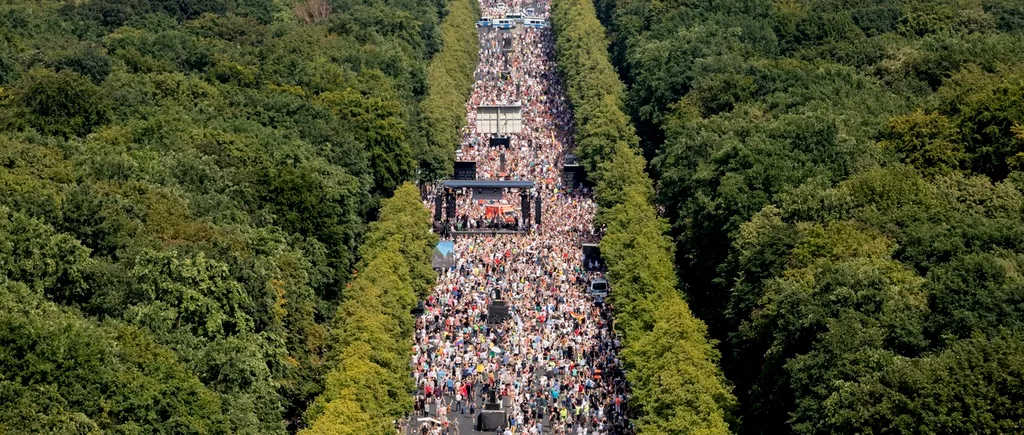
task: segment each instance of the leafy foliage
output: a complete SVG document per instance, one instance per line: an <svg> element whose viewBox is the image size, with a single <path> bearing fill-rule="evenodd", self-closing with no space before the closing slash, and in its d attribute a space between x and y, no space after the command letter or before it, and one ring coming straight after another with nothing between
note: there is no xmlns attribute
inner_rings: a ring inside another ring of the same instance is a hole
<svg viewBox="0 0 1024 435"><path fill-rule="evenodd" d="M427 93L420 105L422 130L425 141L418 151L420 166L424 172L421 176L427 180L439 180L452 173L454 166L454 150L459 142L459 132L466 121L465 102L470 96L479 54L478 46L479 42L475 26L480 13L478 1L455 0L449 3L449 12L440 27L444 48L432 61L427 70Z"/></svg>
<svg viewBox="0 0 1024 435"><path fill-rule="evenodd" d="M656 178L657 201L664 209L676 246L675 262L690 304L720 343L724 371L739 397L738 430L744 433L903 433L1012 432L1020 414L1015 392L998 379L1018 376L1021 342L1019 261L1022 254L1021 129L1022 11L1019 4L997 0L958 0L839 2L826 0L657 2L621 0L596 2L608 28L615 65L628 87L624 99ZM950 379L976 372L958 386Z"/></svg>
<svg viewBox="0 0 1024 435"><path fill-rule="evenodd" d="M380 219L372 225L361 248L362 260L357 268L358 274L346 290L336 318L330 371L325 390L306 411L306 420L314 423L303 434L350 433L383 434L394 433L392 421L411 412L413 385L408 373L414 317L409 313L431 285L430 255L437 242L437 236L430 232L430 215L420 202L419 190L407 183L395 191L395 196L382 202Z"/></svg>
<svg viewBox="0 0 1024 435"><path fill-rule="evenodd" d="M637 139L623 108L623 88L610 63L603 31L591 2L584 0L555 0L552 10L552 24L556 34L557 59L567 83L576 121L578 152L595 181L599 220L608 226L601 244L602 255L608 262L616 329L623 337L624 349L622 353L633 392L631 403L640 413L636 424L640 433L689 433L722 434L729 432L728 413L736 402L716 365L719 354L708 339L705 324L693 316L686 302L678 292L666 222L660 218L652 201L654 194L652 183L645 171L645 161L636 149Z"/></svg>
<svg viewBox="0 0 1024 435"><path fill-rule="evenodd" d="M5 432L122 433L146 430L155 433L230 433L230 427L223 414L226 410L216 394L208 389L177 360L171 351L153 342L143 331L114 322L98 324L44 299L24 285L3 279L0 285L0 340L3 344L0 359L3 375L0 379L0 396L5 404L0 415L0 426Z"/></svg>
<svg viewBox="0 0 1024 435"><path fill-rule="evenodd" d="M302 429L305 410L332 383L326 374L341 361L333 358L331 326L355 321L335 317L346 296L355 266L399 246L381 270L404 270L401 305L384 304L381 311L394 316L429 285L429 236L418 217L378 206L402 184L439 173L424 148L425 125L436 134L455 135L457 125L439 127L420 117L426 97L445 87L428 71L453 52L470 54L455 69L445 65L445 76L467 77L475 65L476 43L471 2L452 2L449 27L440 27L448 2L331 0L330 14L311 24L302 23L289 3L275 0L97 0L81 2L17 0L0 5L0 260L5 350L0 369L0 432L151 433L282 433ZM415 190L408 187L401 206L421 210ZM460 90L443 101L461 107L467 97ZM394 391L404 391L404 378L395 378Z"/></svg>
<svg viewBox="0 0 1024 435"><path fill-rule="evenodd" d="M86 78L74 72L64 71L56 73L41 69L33 69L22 77L22 82L15 89L11 97L12 110L8 113L6 123L34 128L45 134L66 137L86 135L106 120L108 102L103 98L100 88L93 84Z"/></svg>

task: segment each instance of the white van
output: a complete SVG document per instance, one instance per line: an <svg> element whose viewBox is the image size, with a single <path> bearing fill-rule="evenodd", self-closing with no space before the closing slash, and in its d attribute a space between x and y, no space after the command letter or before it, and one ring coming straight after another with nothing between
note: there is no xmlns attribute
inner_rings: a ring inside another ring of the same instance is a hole
<svg viewBox="0 0 1024 435"><path fill-rule="evenodd" d="M493 18L489 17L482 17L481 19L476 22L476 27L491 27L493 24L495 20Z"/></svg>
<svg viewBox="0 0 1024 435"><path fill-rule="evenodd" d="M514 21L522 23L524 19L524 15L520 12L508 12L510 13L506 13L504 18L513 20Z"/></svg>
<svg viewBox="0 0 1024 435"><path fill-rule="evenodd" d="M544 19L536 18L525 18L524 21L524 26L527 27L539 29L546 27L546 22Z"/></svg>
<svg viewBox="0 0 1024 435"><path fill-rule="evenodd" d="M492 27L500 29L513 29L517 26L515 20L507 19L498 19L493 22Z"/></svg>

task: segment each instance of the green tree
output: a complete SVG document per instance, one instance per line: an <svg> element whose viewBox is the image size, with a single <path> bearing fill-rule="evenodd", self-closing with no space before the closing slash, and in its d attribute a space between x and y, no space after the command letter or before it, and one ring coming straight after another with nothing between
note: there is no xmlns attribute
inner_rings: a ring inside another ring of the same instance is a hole
<svg viewBox="0 0 1024 435"><path fill-rule="evenodd" d="M87 45L80 47L76 47L74 51L58 58L55 62L54 66L58 71L66 69L72 71L89 78L95 83L102 83L110 73L112 68L110 59L94 45Z"/></svg>
<svg viewBox="0 0 1024 435"><path fill-rule="evenodd" d="M114 0L79 2L15 0L0 7L0 87L0 279L20 281L35 294L75 312L89 328L128 324L159 348L218 404L207 408L216 425L153 426L125 413L138 426L116 428L58 396L24 396L11 412L55 418L39 428L7 422L0 431L31 432L281 433L300 430L307 405L325 391L326 375L337 364L331 345L343 292L361 255L367 222L378 215L381 199L414 175L422 141L417 110L427 90L427 68L440 49L439 23L447 1L333 2L335 15L311 25L297 23L289 5L273 0L148 1ZM401 284L386 295L402 302L379 307L386 316L405 309L403 320L388 324L393 331L408 331L407 308L428 285L430 241L426 226L420 231L375 239L364 255L387 251L388 271L405 273L400 281L381 280L376 285ZM130 399L137 389L140 403L160 395L148 392L181 387L174 379L145 379L146 389L106 384L94 388ZM466 54L476 56L476 35L471 16L448 14L470 23L454 27ZM422 206L410 198L414 213L384 213L418 229L428 221ZM136 340L95 341L101 345L144 354L148 345ZM50 389L42 378L23 381L24 392ZM458 63L469 90L475 60ZM179 414L142 408L138 413L175 420ZM14 379L18 369L4 367L0 379ZM72 372L73 366L57 366L52 377ZM169 402L187 402L168 392ZM397 343L385 349L409 351ZM462 4L472 13L474 1Z"/></svg>
<svg viewBox="0 0 1024 435"><path fill-rule="evenodd" d="M710 336L721 339L722 365L739 399L737 430L744 433L942 433L972 431L1005 432L1016 411L1003 406L1014 394L998 388L993 377L974 377L965 390L945 383L951 368L938 361L970 348L1007 348L1002 344L982 345L1018 335L1019 284L1016 269L1019 261L1022 202L1015 172L1020 166L1019 65L1023 62L1019 7L1002 1L929 0L924 2L742 1L657 2L623 0L596 2L610 41L616 70L629 87L624 107L634 121L655 182L656 197L672 231L681 285L696 316L708 323ZM608 86L575 91L573 86L606 79L595 61L586 64L601 80L574 80L574 57L560 53L578 118L597 112L580 106L586 94ZM974 362L956 369L1014 373L1013 363ZM608 237L615 241L609 210L601 203L600 218L609 223ZM561 52L583 47L559 40ZM610 142L599 143L601 153L614 149ZM562 38L578 35L556 28ZM586 21L578 10L570 21ZM636 172L627 165L620 165L624 174Z"/></svg>
<svg viewBox="0 0 1024 435"><path fill-rule="evenodd" d="M63 303L80 303L88 300L90 289L85 277L86 271L90 264L89 251L68 235L58 233L50 226L17 212L13 212L0 205L0 274L8 279L18 281L36 293Z"/></svg>
<svg viewBox="0 0 1024 435"><path fill-rule="evenodd" d="M1019 76L1001 77L974 70L969 70L954 77L938 94L941 101L939 105L940 111L950 118L956 126L960 142L968 156L969 168L973 172L986 175L995 180L1001 180L1008 176L1015 158L1024 146L1013 130L1014 126L1024 121L1024 113L1020 108L1020 102L1024 101L1024 82Z"/></svg>
<svg viewBox="0 0 1024 435"><path fill-rule="evenodd" d="M826 416L823 430L835 433L852 433L881 432L898 434L959 432L965 429L986 433L1004 433L1018 430L1022 412L1018 387L1023 362L1020 336L1009 335L987 338L977 337L957 343L947 350L916 359L897 359L879 372L854 381L841 383L837 392L830 396L825 403Z"/></svg>
<svg viewBox="0 0 1024 435"><path fill-rule="evenodd" d="M401 108L397 101L363 95L351 90L340 92L328 92L320 95L320 101L332 108L339 120L353 124L358 133L357 140L365 143L369 153L371 169L375 177L377 192L383 193L392 192L399 184L412 178L414 169L414 160L404 134L405 127L401 117Z"/></svg>
<svg viewBox="0 0 1024 435"><path fill-rule="evenodd" d="M392 421L405 415L412 410L412 381L408 374L408 362L412 355L413 318L409 314L424 289L429 287L425 273L429 267L430 253L436 243L436 236L429 235L429 214L419 201L419 192L415 186L407 183L396 190L395 195L382 203L380 219L371 225L365 243L360 250L362 259L357 267L357 276L344 291L333 330L331 366L323 393L316 397L304 414L307 429L302 433L388 433L393 431Z"/></svg>
<svg viewBox="0 0 1024 435"><path fill-rule="evenodd" d="M636 370L628 372L627 378L633 386L634 405L647 411L635 422L641 433L729 433L727 412L735 406L735 400L716 366L718 355L712 343L706 340L706 326L694 317L678 294L660 296L657 302L659 308L655 309L653 330L626 348L624 356Z"/></svg>
<svg viewBox="0 0 1024 435"><path fill-rule="evenodd" d="M449 3L448 14L440 26L443 48L431 61L427 69L426 80L426 94L420 104L419 130L425 138L416 153L421 170L420 179L424 181L436 181L448 176L453 171L454 157L453 151L459 142L459 132L466 121L465 104L471 94L475 71L479 55L479 41L474 22L480 17L479 2L469 0L454 0Z"/></svg>
<svg viewBox="0 0 1024 435"><path fill-rule="evenodd" d="M43 300L21 284L0 279L0 340L3 344L0 354L0 369L4 375L0 383L0 395L6 405L0 413L0 428L7 432L93 433L142 431L156 433L229 433L218 396L207 389L177 361L171 351L154 343L145 332L114 323L99 325Z"/></svg>
<svg viewBox="0 0 1024 435"><path fill-rule="evenodd" d="M638 140L623 110L623 87L609 61L605 36L591 1L559 0L552 4L552 23L556 33L556 54L567 83L570 100L575 109L576 137L580 155L596 183L595 196L599 206L598 220L608 226L601 243L602 255L608 263L616 330L622 335L625 349L622 353L633 392L631 404L637 412L637 427L641 433L691 433L720 434L729 432L730 412L736 401L716 365L718 354L707 337L705 324L693 316L686 301L678 294L671 241L666 235L668 227L653 204L654 188L645 170L646 162L636 149Z"/></svg>
<svg viewBox="0 0 1024 435"><path fill-rule="evenodd" d="M108 103L98 87L79 74L69 71L54 72L42 69L33 69L26 73L12 92L7 117L8 126L33 128L42 133L63 137L84 136L108 119Z"/></svg>
<svg viewBox="0 0 1024 435"><path fill-rule="evenodd" d="M950 120L938 114L926 114L919 110L909 115L891 118L887 130L882 134L885 139L880 142L880 146L891 148L900 154L903 162L918 168L927 174L946 174L959 168L964 156L962 147L956 137L956 128Z"/></svg>

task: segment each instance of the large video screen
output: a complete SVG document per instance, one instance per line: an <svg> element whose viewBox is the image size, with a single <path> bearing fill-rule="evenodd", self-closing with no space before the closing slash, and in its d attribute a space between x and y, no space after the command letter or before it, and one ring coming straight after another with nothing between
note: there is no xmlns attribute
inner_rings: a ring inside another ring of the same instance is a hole
<svg viewBox="0 0 1024 435"><path fill-rule="evenodd" d="M432 267L439 270L453 267L455 266L454 245L454 241L442 241L437 244L434 250L432 258Z"/></svg>

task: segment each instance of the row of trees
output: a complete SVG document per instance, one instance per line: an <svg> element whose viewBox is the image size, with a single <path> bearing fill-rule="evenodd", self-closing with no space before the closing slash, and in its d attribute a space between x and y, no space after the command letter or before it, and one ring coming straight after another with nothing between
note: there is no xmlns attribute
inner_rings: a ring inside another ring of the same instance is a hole
<svg viewBox="0 0 1024 435"><path fill-rule="evenodd" d="M434 57L427 70L427 93L420 106L425 147L420 154L421 178L432 181L439 180L451 175L454 163L453 146L461 141L460 132L467 120L466 103L472 91L476 68L479 61L479 42L475 24L480 15L479 2L471 0L454 0L449 3L448 13L441 25L444 49Z"/></svg>
<svg viewBox="0 0 1024 435"><path fill-rule="evenodd" d="M439 23L446 13L445 0L328 0L332 13L307 23L295 14L294 2L274 0L94 0L83 2L16 0L0 5L0 159L0 369L0 432L281 433L301 429L308 404L324 393L328 370L337 369L331 326L348 327L340 306L357 262L369 270L380 246L364 229L377 216L380 200L414 177L427 145L419 112L434 80L428 68L449 38ZM414 280L422 279L423 266L409 265ZM457 1L451 10L464 10L469 1ZM375 248L361 247L366 237Z"/></svg>
<svg viewBox="0 0 1024 435"><path fill-rule="evenodd" d="M395 433L394 421L403 418L412 411L413 384L409 371L415 318L410 313L418 301L428 296L436 280L436 273L431 266L431 256L439 238L430 231L431 219L414 184L407 184L395 190L394 196L382 203L378 220L370 225L359 252L360 260L354 278L345 290L331 331L329 365L325 389L306 410L304 418L308 425L303 434L386 435ZM458 144L458 133L466 119L465 103L471 92L478 56L478 39L475 23L480 14L476 0L453 0L448 5L448 12L441 25L443 48L432 60L427 70L427 92L420 105L421 133L426 139L418 153L421 177L426 180L438 180L452 173L454 159L453 144Z"/></svg>
<svg viewBox="0 0 1024 435"><path fill-rule="evenodd" d="M679 274L696 314L707 322L723 353L723 368L739 399L736 428L743 433L1003 433L1020 431L1021 412L1017 378L1024 367L1022 237L1024 233L1022 157L1024 8L1018 1L960 0L837 2L826 0L657 2L622 0L597 2L608 26L614 61L629 90L625 101L657 179L657 197L673 229Z"/></svg>
<svg viewBox="0 0 1024 435"><path fill-rule="evenodd" d="M599 208L597 220L607 225L607 232L601 243L601 250L609 266L608 277L612 286L616 329L624 341L622 355L633 392L630 404L639 416L635 422L640 433L691 433L724 434L729 432L729 412L736 401L716 364L720 355L708 339L706 325L694 316L678 290L667 224L658 214L653 202L654 192L651 180L645 171L646 162L637 149L637 137L624 112L624 89L610 63L604 31L589 0L555 0L552 6L552 25L557 37L557 60L568 85L569 98L574 108L578 153L596 184L595 194Z"/></svg>
<svg viewBox="0 0 1024 435"><path fill-rule="evenodd" d="M394 421L412 412L412 379L409 375L414 319L410 313L420 299L428 295L437 277L429 262L438 237L430 231L430 213L421 203L418 189L409 183L397 189L393 198L383 201L379 220L371 224L366 240L360 249L361 260L357 269L357 275L346 289L331 334L332 350L326 388L305 413L305 417L310 426L303 434L394 434Z"/></svg>

